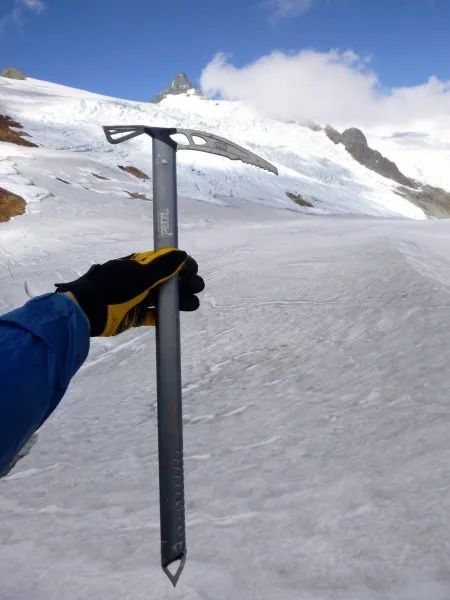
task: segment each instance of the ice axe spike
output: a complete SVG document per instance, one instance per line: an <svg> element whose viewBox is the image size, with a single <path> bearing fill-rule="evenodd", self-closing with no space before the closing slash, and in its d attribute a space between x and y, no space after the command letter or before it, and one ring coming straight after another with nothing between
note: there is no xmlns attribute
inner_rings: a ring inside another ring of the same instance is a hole
<svg viewBox="0 0 450 600"><path fill-rule="evenodd" d="M157 391L161 544L161 563L163 569L175 588L181 574L187 555L185 529L182 409L181 363L178 282L176 277L161 285L158 292L156 332ZM277 169L262 158L230 141L215 135L195 130L140 126L115 126L103 128L108 141L114 145L144 134L150 135L153 142L153 222L155 250L167 246L178 247L176 164L176 150L194 150L215 154L256 166L278 175ZM182 134L188 139L188 144L180 144L171 138L175 134ZM169 566L179 561L175 574L169 570Z"/></svg>

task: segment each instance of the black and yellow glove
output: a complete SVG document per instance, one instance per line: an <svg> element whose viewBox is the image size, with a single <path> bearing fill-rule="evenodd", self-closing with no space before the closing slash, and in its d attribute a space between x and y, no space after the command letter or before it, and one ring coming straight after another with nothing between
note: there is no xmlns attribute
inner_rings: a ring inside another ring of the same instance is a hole
<svg viewBox="0 0 450 600"><path fill-rule="evenodd" d="M198 266L195 260L184 251L173 248L165 248L159 250L133 254L125 257L109 261L101 265L93 265L88 272L73 282L55 284L58 292L71 292L89 319L91 336L112 336L121 333L127 329L143 325L155 325L156 287L179 273L179 310L192 311L199 307L199 301L196 295L204 289L204 280L197 274Z"/></svg>

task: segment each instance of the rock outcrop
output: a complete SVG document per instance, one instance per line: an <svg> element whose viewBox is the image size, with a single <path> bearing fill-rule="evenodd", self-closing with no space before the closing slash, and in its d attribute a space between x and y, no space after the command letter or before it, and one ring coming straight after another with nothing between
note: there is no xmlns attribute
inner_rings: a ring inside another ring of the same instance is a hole
<svg viewBox="0 0 450 600"><path fill-rule="evenodd" d="M335 129L332 126L328 125L325 128L325 132L327 136L331 141L337 145L338 144L342 142L342 135Z"/></svg>
<svg viewBox="0 0 450 600"><path fill-rule="evenodd" d="M341 143L355 160L367 168L402 185L415 189L419 187L418 183L402 173L394 162L383 156L380 152L369 147L367 140L364 134L360 129L354 128L350 128L346 130L341 134L330 126L326 126L325 131L330 140L336 144Z"/></svg>
<svg viewBox="0 0 450 600"><path fill-rule="evenodd" d="M150 101L152 103L159 103L165 98L170 95L177 95L184 94L190 92L196 95L201 95L201 93L191 82L185 73L179 73L170 84L159 93L154 96Z"/></svg>
<svg viewBox="0 0 450 600"><path fill-rule="evenodd" d="M25 212L26 204L23 198L17 195L12 193L5 189L0 187L0 222L4 222L8 221L13 217L24 214Z"/></svg>
<svg viewBox="0 0 450 600"><path fill-rule="evenodd" d="M126 192L131 198L139 200L152 201L152 199L148 197L144 194L139 192L130 192L126 190L125 189Z"/></svg>
<svg viewBox="0 0 450 600"><path fill-rule="evenodd" d="M353 158L369 169L400 184L396 191L396 193L422 209L428 217L441 218L450 218L450 193L443 189L423 184L404 175L398 168L396 164L385 157L379 152L370 148L362 131L356 128L347 129L342 134L328 124L325 129L325 133L334 144L342 144Z"/></svg>
<svg viewBox="0 0 450 600"><path fill-rule="evenodd" d="M130 174L139 179L145 180L149 180L150 178L148 175L136 167L132 166L130 166L118 165L121 170Z"/></svg>
<svg viewBox="0 0 450 600"><path fill-rule="evenodd" d="M21 72L21 71L14 67L10 67L6 69L1 73L1 76L12 79L19 80L25 80L26 78L25 74Z"/></svg>
<svg viewBox="0 0 450 600"><path fill-rule="evenodd" d="M23 137L29 135L22 131L19 131L23 129L21 124L15 121L8 116L0 114L0 142L7 142L12 143L23 146L32 147L38 147L33 143Z"/></svg>
<svg viewBox="0 0 450 600"><path fill-rule="evenodd" d="M439 218L450 218L450 193L442 189L428 185L424 185L417 189L412 189L405 187L399 187L396 193L423 209L423 210L428 217Z"/></svg>
<svg viewBox="0 0 450 600"><path fill-rule="evenodd" d="M312 208L313 204L307 200L303 198L301 194L297 194L290 192L286 192L286 195L294 202L298 205L304 207L308 207Z"/></svg>

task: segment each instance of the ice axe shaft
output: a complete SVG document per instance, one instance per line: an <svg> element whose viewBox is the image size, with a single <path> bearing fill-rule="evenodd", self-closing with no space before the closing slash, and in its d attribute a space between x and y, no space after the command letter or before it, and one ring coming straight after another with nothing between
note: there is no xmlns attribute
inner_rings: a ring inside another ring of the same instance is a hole
<svg viewBox="0 0 450 600"><path fill-rule="evenodd" d="M174 587L181 574L186 558L183 452L182 402L178 276L160 286L158 294L156 329L157 392L161 541L161 565ZM116 144L146 133L153 138L153 224L155 249L169 246L178 247L176 161L177 149L196 150L226 157L232 160L238 160L277 174L277 169L262 158L224 138L196 130L139 126L103 127L109 143ZM184 135L187 143L179 144L170 137L178 133ZM178 561L178 566L174 574L169 570L169 566Z"/></svg>
<svg viewBox="0 0 450 600"><path fill-rule="evenodd" d="M156 328L156 353L157 375L159 468L161 539L161 551L162 567L175 587L184 565L186 557L183 460L182 398L179 306L178 293L178 277L175 277L160 287L158 294ZM155 249L169 246L178 247L176 164L176 147L170 141L153 137L153 224ZM174 575L168 570L169 565L180 560L178 571Z"/></svg>

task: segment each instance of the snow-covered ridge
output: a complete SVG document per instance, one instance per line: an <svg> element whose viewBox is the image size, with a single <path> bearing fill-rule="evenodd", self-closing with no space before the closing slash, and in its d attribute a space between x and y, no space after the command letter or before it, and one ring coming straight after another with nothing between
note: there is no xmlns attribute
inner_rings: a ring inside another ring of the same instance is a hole
<svg viewBox="0 0 450 600"><path fill-rule="evenodd" d="M24 179L30 178L26 165L21 163L21 157L40 161L43 150L58 151L69 166L71 153L82 154L92 161L95 168L115 169L119 163L131 164L148 171L151 163L151 147L148 140L140 139L115 147L108 145L101 130L101 125L134 124L191 128L210 131L228 138L256 152L276 165L280 171L278 178L252 167L217 157L179 152L179 195L215 203L236 204L255 202L275 207L320 214L364 214L378 216L404 216L417 219L425 218L423 211L396 193L394 183L368 170L354 161L343 148L335 147L322 131L318 132L296 124L282 123L262 116L240 102L218 101L188 94L167 97L159 105L121 100L38 80L16 81L0 78L0 111L18 120L41 148L13 150L10 144L0 144L0 172L7 173L13 166ZM26 201L54 193L51 177L43 192L25 194ZM12 179L6 175L2 183L15 187L10 191L24 191L18 174ZM299 206L286 196L287 192L300 196L314 207L308 208ZM113 189L105 182L103 191L126 196L126 191ZM83 184L75 171L71 184Z"/></svg>

